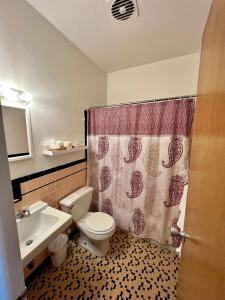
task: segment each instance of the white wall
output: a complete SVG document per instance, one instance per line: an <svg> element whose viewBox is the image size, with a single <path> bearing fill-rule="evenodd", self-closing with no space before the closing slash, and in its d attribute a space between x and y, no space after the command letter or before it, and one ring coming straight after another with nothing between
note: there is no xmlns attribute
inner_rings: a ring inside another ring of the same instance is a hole
<svg viewBox="0 0 225 300"><path fill-rule="evenodd" d="M34 158L18 162L14 162L10 163L10 170L12 179L18 177L78 159L83 158L84 153L69 154L56 158L47 158L42 155L43 142L50 138L83 142L84 138L83 110L89 106L105 104L106 98L106 74L69 41L24 0L0 0L0 81L4 81L11 82L14 87L23 90L27 91L33 94L33 99L31 105L31 117L34 147Z"/></svg>
<svg viewBox="0 0 225 300"><path fill-rule="evenodd" d="M193 54L187 55L153 63L132 68L120 71L114 72L108 74L107 89L107 100L109 104L114 103L121 103L129 101L150 100L150 99L195 94L197 90L198 73L200 56L198 52Z"/></svg>
<svg viewBox="0 0 225 300"><path fill-rule="evenodd" d="M1 43L0 52L0 81L10 82L16 88L31 92L34 97L31 104L31 115L34 149L34 159L10 163L10 170L12 179L18 177L85 157L83 153L69 154L54 158L49 158L42 155L43 142L51 138L83 142L84 134L83 110L89 106L104 105L107 97L108 103L117 103L147 99L184 95L196 93L199 63L199 54L197 53L132 68L107 74L108 76L36 11L24 0L0 0L0 39Z"/></svg>

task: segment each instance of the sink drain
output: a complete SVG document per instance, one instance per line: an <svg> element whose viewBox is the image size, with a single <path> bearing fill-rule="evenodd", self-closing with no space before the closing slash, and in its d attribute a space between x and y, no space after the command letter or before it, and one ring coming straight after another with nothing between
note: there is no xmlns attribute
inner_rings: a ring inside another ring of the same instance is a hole
<svg viewBox="0 0 225 300"><path fill-rule="evenodd" d="M29 240L27 241L26 242L27 247L28 246L33 243L33 240Z"/></svg>

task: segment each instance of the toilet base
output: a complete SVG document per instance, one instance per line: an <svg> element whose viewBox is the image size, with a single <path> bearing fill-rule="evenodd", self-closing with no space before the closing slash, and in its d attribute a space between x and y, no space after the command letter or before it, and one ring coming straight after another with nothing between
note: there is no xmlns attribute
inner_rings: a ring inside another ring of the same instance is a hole
<svg viewBox="0 0 225 300"><path fill-rule="evenodd" d="M109 239L104 240L100 241L95 241L88 238L82 233L80 233L80 236L78 241L81 246L89 251L93 254L97 256L105 256L109 250L110 246Z"/></svg>

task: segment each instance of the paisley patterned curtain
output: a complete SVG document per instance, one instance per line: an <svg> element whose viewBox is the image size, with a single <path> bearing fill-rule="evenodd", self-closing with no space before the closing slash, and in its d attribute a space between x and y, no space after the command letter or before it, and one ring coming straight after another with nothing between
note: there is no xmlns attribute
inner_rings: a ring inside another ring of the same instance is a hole
<svg viewBox="0 0 225 300"><path fill-rule="evenodd" d="M179 215L179 206L188 177L189 138L191 131L194 109L194 98L179 100L140 104L122 105L117 107L89 109L88 115L88 184L94 187L92 210L105 212L113 216L117 226L124 230L128 230L141 237L153 239L159 243L179 246L179 241L170 238L169 231L171 224L176 225Z"/></svg>

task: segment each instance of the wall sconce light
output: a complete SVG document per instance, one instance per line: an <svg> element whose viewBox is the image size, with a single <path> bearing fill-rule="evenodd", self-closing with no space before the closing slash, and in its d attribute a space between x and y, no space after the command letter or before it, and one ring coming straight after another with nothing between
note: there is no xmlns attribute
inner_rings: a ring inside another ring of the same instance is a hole
<svg viewBox="0 0 225 300"><path fill-rule="evenodd" d="M11 87L10 86L8 83L1 83L0 86L0 97L3 97L5 100L14 102L18 101L22 102L26 104L30 104L28 103L32 100L32 96L30 93L18 90Z"/></svg>
<svg viewBox="0 0 225 300"><path fill-rule="evenodd" d="M19 100L27 104L29 104L32 99L32 95L30 93L26 92L22 92L19 96Z"/></svg>
<svg viewBox="0 0 225 300"><path fill-rule="evenodd" d="M13 101L13 102L17 101L17 92L15 90L11 89L9 85L6 83L2 83L0 86L0 90L1 96L5 98L7 100Z"/></svg>

